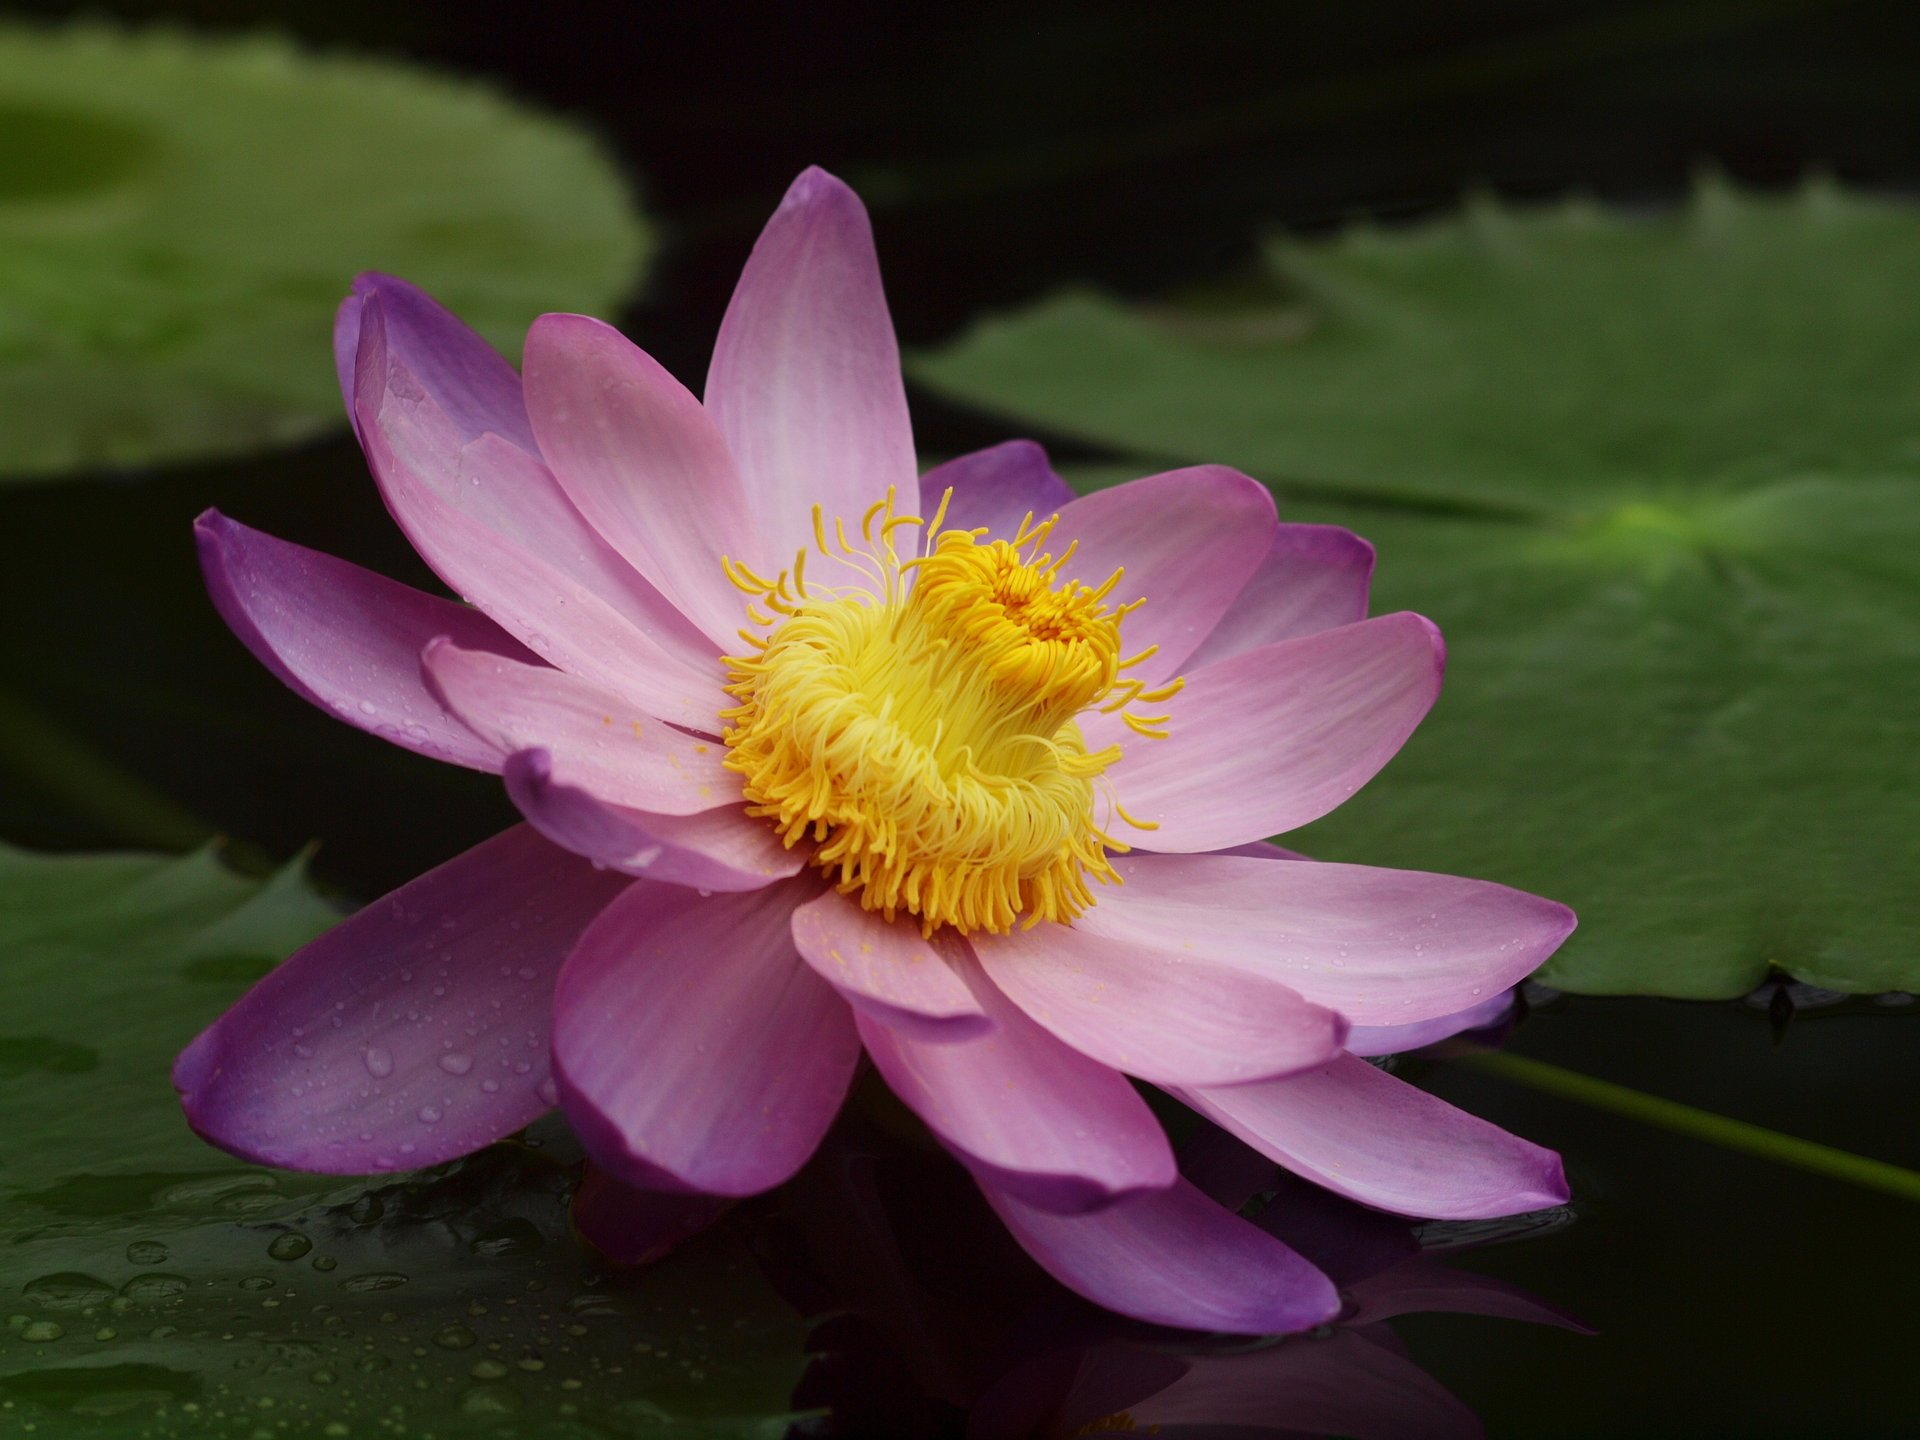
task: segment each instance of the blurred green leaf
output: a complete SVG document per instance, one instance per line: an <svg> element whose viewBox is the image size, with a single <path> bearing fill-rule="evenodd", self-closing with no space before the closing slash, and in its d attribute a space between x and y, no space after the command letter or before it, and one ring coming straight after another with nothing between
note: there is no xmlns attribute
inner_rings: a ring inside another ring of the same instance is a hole
<svg viewBox="0 0 1920 1440"><path fill-rule="evenodd" d="M777 1437L803 1360L803 1322L770 1290L735 1232L723 1229L646 1271L613 1271L569 1234L568 1204L577 1176L563 1126L432 1171L371 1182L261 1171L207 1148L185 1129L166 1076L173 1054L246 984L335 918L294 867L265 883L234 876L208 856L54 858L0 847L0 1289L0 1433L75 1436L314 1434Z"/></svg>
<svg viewBox="0 0 1920 1440"><path fill-rule="evenodd" d="M1920 988L1920 750L1912 743L1920 696L1920 367L1920 210L1814 188L1792 200L1757 200L1715 185L1678 217L1628 220L1574 207L1534 214L1478 204L1460 219L1401 232L1362 231L1325 246L1279 245L1266 272L1239 287L1152 308L1074 295L989 324L916 368L935 387L1049 429L1172 461L1225 460L1292 491L1288 517L1350 524L1381 547L1375 609L1418 608L1441 623L1452 647L1447 695L1398 760L1360 796L1289 841L1326 858L1477 874L1564 899L1581 911L1582 928L1543 977L1575 991L1731 997L1778 969L1847 991Z"/></svg>
<svg viewBox="0 0 1920 1440"><path fill-rule="evenodd" d="M509 102L480 85L389 62L303 54L281 38L219 40L89 25L60 30L0 25L0 415L0 480L234 453L300 438L342 422L328 339L333 309L358 270L382 269L405 275L439 296L511 355L532 316L547 309L605 310L632 287L649 242L622 180L594 140L568 124Z"/></svg>

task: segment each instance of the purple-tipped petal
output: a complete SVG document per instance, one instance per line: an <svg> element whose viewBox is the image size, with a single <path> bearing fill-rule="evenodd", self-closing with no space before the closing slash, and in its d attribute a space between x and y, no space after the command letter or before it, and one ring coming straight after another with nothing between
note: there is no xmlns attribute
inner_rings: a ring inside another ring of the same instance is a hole
<svg viewBox="0 0 1920 1440"><path fill-rule="evenodd" d="M1195 942L1214 960L1263 973L1361 1025L1403 1025L1457 1014L1507 990L1541 964L1572 932L1576 919L1565 906L1489 882L1434 874L1309 861L1280 864L1236 855L1137 855L1120 857L1114 862L1125 883L1104 892L1098 905L1075 923L1078 930L1168 949Z"/></svg>
<svg viewBox="0 0 1920 1440"><path fill-rule="evenodd" d="M333 339L337 372L345 406L358 434L361 425L355 398L357 361L364 322L370 303L384 313L385 343L398 361L417 378L422 391L446 414L466 441L493 432L529 454L538 454L523 399L520 377L511 364L470 328L416 286L390 275L367 271L355 278L351 292L337 310Z"/></svg>
<svg viewBox="0 0 1920 1440"><path fill-rule="evenodd" d="M1129 1197L1093 1214L1066 1216L1048 1213L983 1183L982 1191L1018 1242L1057 1281L1104 1308L1148 1322L1198 1330L1245 1334L1275 1334L1301 1331L1332 1320L1340 1311L1340 1298L1327 1278L1275 1238L1212 1202L1184 1180L1164 1191Z"/></svg>
<svg viewBox="0 0 1920 1440"><path fill-rule="evenodd" d="M631 881L602 873L523 827L514 827L353 915L272 971L179 1055L173 1077L190 1125L209 1142L257 1163L328 1173L359 1174L415 1168L469 1153L530 1122L554 1103L549 1074L549 1021L554 982L563 961L586 926Z"/></svg>
<svg viewBox="0 0 1920 1440"><path fill-rule="evenodd" d="M889 921L831 890L795 910L793 934L801 956L855 1008L873 1016L893 1029L930 1042L961 1040L984 1033L993 1026L978 998L947 953L944 940L923 938L917 925L907 920Z"/></svg>
<svg viewBox="0 0 1920 1440"><path fill-rule="evenodd" d="M1157 1084L1237 1084L1311 1069L1339 1053L1347 1028L1343 1018L1275 980L1211 958L1203 929L1190 940L1150 947L1110 933L1092 934L1076 926L1048 924L1002 936L975 936L973 942L988 976L1021 1010L1068 1045L1102 1063Z"/></svg>
<svg viewBox="0 0 1920 1440"><path fill-rule="evenodd" d="M985 527L993 538L1011 540L1025 516L1043 519L1067 506L1076 497L1068 485L1052 468L1043 447L1029 440L1014 440L957 457L926 472L920 482L920 513L931 522L949 488L953 490L942 528L968 530Z"/></svg>
<svg viewBox="0 0 1920 1440"><path fill-rule="evenodd" d="M467 597L533 650L561 668L627 696L661 717L698 725L725 705L716 648L587 524L541 461L496 434L467 437L391 350L381 299L371 296L364 304L357 369L357 411L363 448L389 509L415 548L453 590Z"/></svg>
<svg viewBox="0 0 1920 1440"><path fill-rule="evenodd" d="M834 1118L853 1074L860 1050L845 1004L797 957L790 934L791 911L816 891L814 881L802 879L743 894L705 897L681 887L636 880L584 935L562 971L553 1013L555 1069L566 1114L592 1158L616 1180L645 1188L743 1196L779 1185L805 1162Z"/></svg>
<svg viewBox="0 0 1920 1440"><path fill-rule="evenodd" d="M645 1265L661 1258L682 1243L707 1228L735 1203L728 1197L641 1189L622 1184L590 1164L573 1199L572 1220L580 1236L614 1263L626 1266Z"/></svg>
<svg viewBox="0 0 1920 1440"><path fill-rule="evenodd" d="M862 1012L854 1012L863 1043L888 1085L981 1180L1043 1211L1077 1214L1104 1206L1127 1194L1161 1189L1174 1182L1178 1170L1164 1132L1142 1099L1119 1073L1092 1061L1049 1036L985 983L969 958L960 963L974 970L975 985L994 1029L966 1040L930 1042Z"/></svg>
<svg viewBox="0 0 1920 1440"><path fill-rule="evenodd" d="M678 380L612 327L584 315L551 314L540 317L529 330L524 359L527 404L543 455L566 492L596 530L718 644L730 647L745 618L745 600L720 565L723 555L759 567L771 559L791 562L791 553L766 549L756 537L756 517L715 422Z"/></svg>
<svg viewBox="0 0 1920 1440"><path fill-rule="evenodd" d="M551 754L551 777L610 803L667 815L691 815L739 800L740 778L722 767L723 749L718 741L702 741L637 710L632 704L561 671L516 663L442 641L429 642L419 661L432 691L464 724L505 753L542 748Z"/></svg>
<svg viewBox="0 0 1920 1440"><path fill-rule="evenodd" d="M1129 672L1143 681L1173 676L1220 621L1267 554L1277 525L1272 495L1256 481L1226 466L1206 465L1152 475L1077 499L1064 509L1046 547L1056 555L1078 544L1062 574L1097 587L1117 570L1125 572L1111 598L1116 603L1145 598L1145 605L1125 618L1121 630L1129 654L1157 646L1156 654Z"/></svg>
<svg viewBox="0 0 1920 1440"><path fill-rule="evenodd" d="M255 531L210 509L195 522L195 538L209 594L223 619L253 654L289 688L339 718L401 746L439 760L483 770L498 770L503 757L499 747L472 732L424 685L418 660L422 647L437 636L450 636L466 650L536 664L534 658L481 613L405 586L344 561Z"/></svg>
<svg viewBox="0 0 1920 1440"><path fill-rule="evenodd" d="M1484 1029L1501 1023L1514 1012L1515 992L1508 990L1490 996L1464 1010L1405 1025L1354 1026L1349 1032L1345 1048L1352 1054L1369 1057L1403 1053L1431 1045L1465 1032Z"/></svg>
<svg viewBox="0 0 1920 1440"><path fill-rule="evenodd" d="M904 511L919 493L912 437L896 342L888 314L868 216L859 199L844 183L816 167L798 176L756 243L730 302L716 344L705 392L706 405L726 440L771 556L781 564L812 539L812 506L820 504L829 528L836 516L851 524L894 486Z"/></svg>
<svg viewBox="0 0 1920 1440"><path fill-rule="evenodd" d="M1343 1056L1315 1073L1251 1085L1184 1089L1179 1093L1198 1111L1293 1172L1363 1204L1400 1214L1432 1218L1485 1218L1523 1213L1566 1202L1569 1194L1557 1155L1462 1111L1356 1057Z"/></svg>
<svg viewBox="0 0 1920 1440"><path fill-rule="evenodd" d="M1336 525L1280 524L1265 558L1216 626L1187 662L1194 670L1246 650L1355 623L1366 618L1375 551L1370 542Z"/></svg>
<svg viewBox="0 0 1920 1440"><path fill-rule="evenodd" d="M1162 852L1216 851L1298 827L1333 810L1391 760L1439 694L1445 655L1437 629L1420 616L1401 612L1247 651L1186 673L1184 689L1155 711L1169 715L1166 738L1143 741L1113 717L1093 717L1084 726L1089 749L1120 742L1124 755L1107 772L1122 807L1132 816L1159 828L1122 836Z"/></svg>
<svg viewBox="0 0 1920 1440"><path fill-rule="evenodd" d="M554 780L551 753L537 748L514 753L503 768L508 795L530 823L552 842L601 866L658 881L718 892L753 890L796 874L805 863L805 852L785 849L766 823L749 817L739 804L686 815L659 815L603 802L582 789Z"/></svg>

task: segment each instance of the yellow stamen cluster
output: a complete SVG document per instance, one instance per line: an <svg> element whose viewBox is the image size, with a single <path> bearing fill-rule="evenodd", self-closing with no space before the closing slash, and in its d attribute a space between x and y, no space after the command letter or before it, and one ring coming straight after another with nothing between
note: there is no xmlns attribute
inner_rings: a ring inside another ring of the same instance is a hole
<svg viewBox="0 0 1920 1440"><path fill-rule="evenodd" d="M911 913L929 935L942 925L1005 934L1017 921L1070 920L1094 903L1088 880L1117 881L1107 854L1128 848L1104 831L1096 817L1096 782L1121 753L1117 744L1089 753L1074 717L1091 708L1120 713L1138 735L1157 736L1166 717L1133 715L1125 707L1169 699L1181 682L1150 689L1125 674L1153 652L1121 658L1120 623L1140 602L1110 604L1120 571L1095 588L1061 576L1074 547L1055 557L1042 549L1058 518L1026 519L1011 539L989 540L986 530L941 530L946 501L931 522L895 512L892 495L862 516L857 543L815 511L815 544L771 581L727 559L729 579L751 597L747 615L761 631L741 630L750 653L728 658L729 692L741 703L723 713L729 767L742 774L749 813L771 820L787 845L813 844L813 860L865 908L892 918ZM855 573L855 584L830 587L806 576L810 552ZM902 561L895 537L907 529L925 529L925 547Z"/></svg>

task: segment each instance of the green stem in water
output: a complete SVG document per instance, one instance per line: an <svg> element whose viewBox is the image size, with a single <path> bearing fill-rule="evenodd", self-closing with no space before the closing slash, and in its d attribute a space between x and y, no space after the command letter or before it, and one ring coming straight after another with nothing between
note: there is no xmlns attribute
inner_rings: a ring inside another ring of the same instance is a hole
<svg viewBox="0 0 1920 1440"><path fill-rule="evenodd" d="M1491 1052L1462 1057L1459 1063L1558 1097L1770 1161L1914 1201L1920 1201L1920 1172L1773 1131L1518 1055Z"/></svg>

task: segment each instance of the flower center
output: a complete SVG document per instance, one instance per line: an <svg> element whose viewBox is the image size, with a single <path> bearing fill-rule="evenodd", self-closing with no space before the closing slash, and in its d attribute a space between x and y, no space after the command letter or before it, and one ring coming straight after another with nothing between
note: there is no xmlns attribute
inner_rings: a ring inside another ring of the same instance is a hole
<svg viewBox="0 0 1920 1440"><path fill-rule="evenodd" d="M917 916L928 935L941 926L1004 933L1017 922L1069 921L1094 903L1088 880L1116 881L1107 853L1128 848L1102 830L1100 776L1122 753L1117 744L1089 752L1075 717L1169 699L1181 682L1150 689L1125 674L1154 652L1121 658L1120 624L1142 602L1111 604L1121 571L1096 588L1062 577L1073 547L1056 557L1042 549L1058 518L1026 519L1011 538L990 539L986 530L940 529L947 501L931 521L895 514L892 495L862 516L857 541L836 521L832 539L816 506L814 543L771 582L726 559L728 577L749 596L748 654L726 659L735 706L723 713L728 767L742 774L750 814L770 819L788 846L813 841L813 862L868 911ZM852 575L849 585L825 585L806 573L814 553ZM1165 717L1122 714L1134 733L1157 738ZM903 562L896 542L902 530L925 530L925 543ZM1107 796L1104 809L1138 826Z"/></svg>

